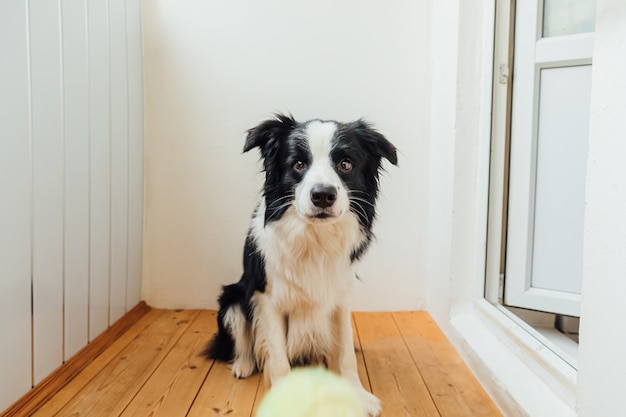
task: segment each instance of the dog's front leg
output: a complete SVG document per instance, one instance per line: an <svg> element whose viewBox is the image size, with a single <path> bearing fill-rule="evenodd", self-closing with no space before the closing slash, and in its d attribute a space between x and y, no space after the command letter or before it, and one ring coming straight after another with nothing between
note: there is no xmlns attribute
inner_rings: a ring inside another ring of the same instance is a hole
<svg viewBox="0 0 626 417"><path fill-rule="evenodd" d="M337 365L340 374L352 383L360 397L362 405L370 417L375 417L379 415L381 410L381 405L380 400L364 388L359 378L350 315L350 311L346 308L341 308L337 311L336 318L338 349Z"/></svg>
<svg viewBox="0 0 626 417"><path fill-rule="evenodd" d="M276 307L268 295L264 293L257 293L253 296L254 310L255 354L257 358L257 362L262 369L264 376L271 384L275 383L278 379L288 374L291 368L288 358L286 344L286 318Z"/></svg>

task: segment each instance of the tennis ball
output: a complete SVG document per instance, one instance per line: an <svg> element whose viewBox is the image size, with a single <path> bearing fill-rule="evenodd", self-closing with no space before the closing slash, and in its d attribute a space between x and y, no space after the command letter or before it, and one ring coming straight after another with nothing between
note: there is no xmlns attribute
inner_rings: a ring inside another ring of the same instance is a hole
<svg viewBox="0 0 626 417"><path fill-rule="evenodd" d="M347 381L321 367L316 368L299 368L292 371L285 377L279 380L268 392L259 406L257 417L366 417L355 390Z"/></svg>

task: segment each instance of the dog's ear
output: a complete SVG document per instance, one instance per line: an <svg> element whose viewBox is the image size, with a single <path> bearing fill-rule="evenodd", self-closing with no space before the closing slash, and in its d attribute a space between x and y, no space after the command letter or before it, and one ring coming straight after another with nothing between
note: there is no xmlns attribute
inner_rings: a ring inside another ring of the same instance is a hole
<svg viewBox="0 0 626 417"><path fill-rule="evenodd" d="M355 135L361 139L378 157L385 158L394 165L398 165L397 152L396 147L392 144L380 133L367 122L362 119L360 119L350 124Z"/></svg>
<svg viewBox="0 0 626 417"><path fill-rule="evenodd" d="M261 149L261 153L265 156L267 149L275 146L282 137L286 137L295 126L297 123L291 115L287 116L280 114L276 114L274 119L270 119L247 131L247 136L243 150L244 153L255 147L259 147Z"/></svg>

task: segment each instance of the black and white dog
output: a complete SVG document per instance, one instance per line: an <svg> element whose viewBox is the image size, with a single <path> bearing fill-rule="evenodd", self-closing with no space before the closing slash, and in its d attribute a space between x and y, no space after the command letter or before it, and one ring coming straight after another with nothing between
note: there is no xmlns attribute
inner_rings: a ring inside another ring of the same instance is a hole
<svg viewBox="0 0 626 417"><path fill-rule="evenodd" d="M292 366L315 363L324 365L348 379L356 386L366 411L373 417L380 413L380 401L364 389L359 381L347 298L356 279L355 267L371 242L382 157L397 165L396 148L382 135L362 120L350 123L316 120L298 122L289 116L277 115L275 119L269 120L248 131L244 153L256 147L260 148L265 174L264 194L253 215L243 254L244 273L239 282L225 286L219 300L218 331L205 352L208 357L232 362L232 374L244 379L259 369L272 382L289 373Z"/></svg>

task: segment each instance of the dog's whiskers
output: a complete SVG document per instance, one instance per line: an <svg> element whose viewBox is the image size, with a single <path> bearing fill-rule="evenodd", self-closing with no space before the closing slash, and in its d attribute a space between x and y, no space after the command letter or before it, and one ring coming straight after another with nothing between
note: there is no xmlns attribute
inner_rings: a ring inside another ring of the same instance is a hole
<svg viewBox="0 0 626 417"><path fill-rule="evenodd" d="M347 190L348 195L358 193L365 195L369 197L371 197L371 194L367 192L360 190Z"/></svg>
<svg viewBox="0 0 626 417"><path fill-rule="evenodd" d="M351 196L348 198L352 201L357 201L365 203L373 207L375 207L373 203L362 198Z"/></svg>
<svg viewBox="0 0 626 417"><path fill-rule="evenodd" d="M292 199L295 198L295 193L289 193L289 194L279 198L273 201L273 203L277 203L288 199Z"/></svg>
<svg viewBox="0 0 626 417"><path fill-rule="evenodd" d="M270 210L272 210L270 215L267 219L266 221L270 221L276 217L283 208L286 208L292 205L292 201L287 201L289 202L284 203L277 207Z"/></svg>
<svg viewBox="0 0 626 417"><path fill-rule="evenodd" d="M352 211L364 220L368 225L370 224L370 220L367 215L367 213L363 206L358 202L351 199L351 203L350 205L351 211Z"/></svg>

